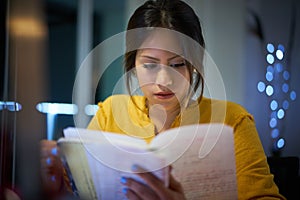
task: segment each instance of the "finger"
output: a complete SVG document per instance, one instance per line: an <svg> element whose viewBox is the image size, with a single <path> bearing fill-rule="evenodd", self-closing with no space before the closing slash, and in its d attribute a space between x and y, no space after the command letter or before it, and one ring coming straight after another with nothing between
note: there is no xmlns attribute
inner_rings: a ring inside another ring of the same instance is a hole
<svg viewBox="0 0 300 200"><path fill-rule="evenodd" d="M59 158L52 156L48 156L50 157L41 158L41 168L44 169L61 169L63 166L61 160Z"/></svg>
<svg viewBox="0 0 300 200"><path fill-rule="evenodd" d="M140 172L136 174L143 179L151 189L159 195L159 196L163 196L167 191L167 189L162 181L155 176L155 175L150 172L145 172L146 170L140 166L134 165L132 168L134 172ZM143 173L140 173L141 172Z"/></svg>
<svg viewBox="0 0 300 200"><path fill-rule="evenodd" d="M57 143L51 143L49 144L45 142L43 143L41 143L41 157L46 157L50 155L58 156L60 155L60 151L56 144Z"/></svg>
<svg viewBox="0 0 300 200"><path fill-rule="evenodd" d="M60 149L56 146L45 146L41 147L41 153L40 151L41 157L46 157L50 155L57 156L61 155L60 154Z"/></svg>
<svg viewBox="0 0 300 200"><path fill-rule="evenodd" d="M42 159L41 162L41 173L43 180L47 181L51 181L54 182L59 178L63 177L63 168L62 164L58 161L54 160L56 159L46 158L48 159Z"/></svg>
<svg viewBox="0 0 300 200"><path fill-rule="evenodd" d="M126 187L131 191L128 191L130 196L133 198L137 198L133 196L136 196L142 199L157 199L157 195L153 192L153 190L146 185L135 180L131 178L128 178L122 177L121 182L122 184L126 185ZM127 197L127 194L126 195Z"/></svg>
<svg viewBox="0 0 300 200"><path fill-rule="evenodd" d="M54 195L60 192L61 189L63 184L63 180L62 177L54 175L47 174L43 174L42 177L42 187L45 193L46 192L48 194L52 194Z"/></svg>
<svg viewBox="0 0 300 200"><path fill-rule="evenodd" d="M181 193L183 193L184 190L183 189L182 185L174 178L172 174L170 174L169 183L169 188L175 191L177 191Z"/></svg>
<svg viewBox="0 0 300 200"><path fill-rule="evenodd" d="M40 144L41 149L45 149L43 148L49 149L53 148L57 146L57 142L56 141L46 140L42 140L41 139Z"/></svg>
<svg viewBox="0 0 300 200"><path fill-rule="evenodd" d="M136 193L128 188L123 188L123 191L122 191L128 199L133 200L142 200Z"/></svg>
<svg viewBox="0 0 300 200"><path fill-rule="evenodd" d="M50 145L55 144L55 146L57 142L53 140L42 139L41 141L40 139L40 144L43 145Z"/></svg>

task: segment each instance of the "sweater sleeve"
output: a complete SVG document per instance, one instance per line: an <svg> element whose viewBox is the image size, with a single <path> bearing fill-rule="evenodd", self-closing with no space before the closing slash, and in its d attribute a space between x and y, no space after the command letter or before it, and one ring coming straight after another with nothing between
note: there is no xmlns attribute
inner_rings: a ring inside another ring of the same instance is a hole
<svg viewBox="0 0 300 200"><path fill-rule="evenodd" d="M236 120L236 125L234 128L234 135L235 149L237 177L238 187L238 199L286 199L280 195L277 187L273 180L273 176L270 172L266 157L261 143L256 129L255 124L251 115L243 115Z"/></svg>
<svg viewBox="0 0 300 200"><path fill-rule="evenodd" d="M108 99L107 101L98 103L98 109L95 115L91 120L87 127L87 129L96 130L105 130L105 128L107 121L107 113L105 109L110 108L110 102Z"/></svg>

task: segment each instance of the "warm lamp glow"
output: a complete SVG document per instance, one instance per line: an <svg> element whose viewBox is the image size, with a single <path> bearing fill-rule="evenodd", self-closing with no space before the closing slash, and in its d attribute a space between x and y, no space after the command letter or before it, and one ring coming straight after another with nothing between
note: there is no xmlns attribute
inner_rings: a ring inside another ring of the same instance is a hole
<svg viewBox="0 0 300 200"><path fill-rule="evenodd" d="M30 17L24 18L26 17L14 17L10 20L9 24L10 30L12 34L16 36L31 37L44 37L46 34L46 28L42 21L38 19Z"/></svg>

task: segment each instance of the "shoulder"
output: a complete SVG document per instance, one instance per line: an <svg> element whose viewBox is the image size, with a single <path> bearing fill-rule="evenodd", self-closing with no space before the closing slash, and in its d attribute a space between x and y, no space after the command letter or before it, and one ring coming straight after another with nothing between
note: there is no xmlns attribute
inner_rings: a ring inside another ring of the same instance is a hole
<svg viewBox="0 0 300 200"><path fill-rule="evenodd" d="M250 121L254 121L253 116L242 106L241 105L234 102L224 100L220 100L203 97L200 104L200 109L205 110L203 113L208 112L210 117L213 122L222 122L233 127L236 127L242 120L246 118L250 120Z"/></svg>
<svg viewBox="0 0 300 200"><path fill-rule="evenodd" d="M119 95L112 95L106 99L102 102L99 102L98 105L99 109L98 112L101 112L103 116L108 116L113 113L115 114L118 113L128 113L129 109L131 111L135 110L144 111L147 109L146 106L146 98L143 96L139 96Z"/></svg>
<svg viewBox="0 0 300 200"><path fill-rule="evenodd" d="M222 106L226 106L228 108L232 108L236 110L243 111L247 112L244 107L239 104L237 104L237 103L225 100L212 99L212 98L203 97L201 101L201 103L205 104L206 106L210 105L211 106L218 106L218 107Z"/></svg>
<svg viewBox="0 0 300 200"><path fill-rule="evenodd" d="M111 104L111 102L115 100L120 101L125 101L131 97L129 95L125 95L119 94L121 95L114 95L107 97L104 101L100 101L98 104Z"/></svg>
<svg viewBox="0 0 300 200"><path fill-rule="evenodd" d="M130 106L133 102L138 105L141 106L143 106L145 101L145 97L143 96L131 96L123 94L119 94L121 95L114 95L110 96L103 101L99 102L98 105L101 108L108 108L118 106L116 107L121 107L125 105Z"/></svg>
<svg viewBox="0 0 300 200"><path fill-rule="evenodd" d="M88 127L88 128L92 129L96 129L105 130L113 132L119 132L121 131L117 128L119 124L128 121L129 115L129 113L138 113L133 116L140 116L138 115L141 111L142 110L138 110L136 105L138 105L142 108L145 108L145 97L141 96L118 95L113 95L98 103L98 109L95 115L91 121Z"/></svg>

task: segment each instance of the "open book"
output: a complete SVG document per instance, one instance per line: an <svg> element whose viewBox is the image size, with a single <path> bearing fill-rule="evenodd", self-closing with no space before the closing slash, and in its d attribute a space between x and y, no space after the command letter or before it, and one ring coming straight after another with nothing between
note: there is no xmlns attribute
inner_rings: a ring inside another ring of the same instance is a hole
<svg viewBox="0 0 300 200"><path fill-rule="evenodd" d="M66 168L69 173L74 189L77 189L79 196L84 199L126 199L121 190L124 186L120 183L121 177L132 177L141 182L137 175L131 171L131 167L136 164L153 173L164 182L166 186L168 185L169 173L172 173L175 177L183 186L187 199L237 199L236 171L235 164L233 133L233 129L223 124L204 124L200 125L190 125L168 130L158 135L148 145L144 140L119 134L84 129L68 128L64 130L64 138L59 139L58 143L63 153ZM172 172L169 172L169 165L172 165Z"/></svg>

